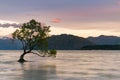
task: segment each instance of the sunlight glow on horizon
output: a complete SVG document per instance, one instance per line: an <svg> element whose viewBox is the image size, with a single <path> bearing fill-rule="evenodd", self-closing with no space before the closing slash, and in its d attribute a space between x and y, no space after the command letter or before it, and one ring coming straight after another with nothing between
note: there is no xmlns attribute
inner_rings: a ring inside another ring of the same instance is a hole
<svg viewBox="0 0 120 80"><path fill-rule="evenodd" d="M80 25L77 24L78 27L79 29L76 28L73 29L70 25L68 30L68 28L66 28L57 26L58 24L62 24L60 23L59 23L52 25L57 27L52 27L51 25L50 30L51 30L50 35L56 35L65 34L69 34L77 36L86 38L87 37L91 36L95 37L101 35L107 35L120 36L120 34L119 30L117 30L120 25L119 22L104 22L88 23L86 21L86 25L85 23L80 23L78 24ZM0 27L0 36L10 36L10 34L14 32L17 28L15 28L11 26L6 28ZM18 23L16 22L10 21L0 20L1 25L2 24L7 23L13 24L11 23ZM81 26L83 27L79 28L79 26L79 25ZM66 25L68 25L67 23ZM110 26L112 27L109 27Z"/></svg>
<svg viewBox="0 0 120 80"><path fill-rule="evenodd" d="M65 34L69 34L77 36L86 38L91 36L95 37L101 35L109 35L110 37L110 35L114 36L112 35L116 36L120 36L119 34L120 32L115 32L100 30L74 30L62 28L52 27L49 29L51 30L50 35L58 35ZM8 28L0 28L0 36L10 36L10 34L14 32L17 28L10 27Z"/></svg>
<svg viewBox="0 0 120 80"><path fill-rule="evenodd" d="M0 28L0 36L7 36L13 33L16 29L17 28L10 27L8 28Z"/></svg>
<svg viewBox="0 0 120 80"><path fill-rule="evenodd" d="M50 34L53 35L67 34L71 34L77 36L86 38L91 36L94 37L102 35L115 36L120 36L120 32L115 32L103 30L94 30L96 29L90 30L74 30L62 28L59 28L51 27L51 31Z"/></svg>

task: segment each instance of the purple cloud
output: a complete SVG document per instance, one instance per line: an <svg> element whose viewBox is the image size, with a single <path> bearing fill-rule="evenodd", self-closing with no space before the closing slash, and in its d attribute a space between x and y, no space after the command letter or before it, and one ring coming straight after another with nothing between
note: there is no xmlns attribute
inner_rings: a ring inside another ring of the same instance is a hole
<svg viewBox="0 0 120 80"><path fill-rule="evenodd" d="M11 27L18 28L22 25L20 24L13 23L9 23L1 24L0 22L0 27L6 28Z"/></svg>

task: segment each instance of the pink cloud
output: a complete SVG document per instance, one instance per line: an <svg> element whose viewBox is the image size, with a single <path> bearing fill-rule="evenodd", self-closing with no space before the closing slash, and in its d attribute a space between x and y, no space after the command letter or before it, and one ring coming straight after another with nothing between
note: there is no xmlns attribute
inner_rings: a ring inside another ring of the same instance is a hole
<svg viewBox="0 0 120 80"><path fill-rule="evenodd" d="M56 19L52 19L51 22L56 23L60 23L61 21L61 19L59 18L54 18Z"/></svg>
<svg viewBox="0 0 120 80"><path fill-rule="evenodd" d="M83 21L84 20L90 21L88 20L92 21L93 20L114 20L112 19L117 20L118 20L120 15L120 6L112 6L108 7L97 7L93 8L79 9L69 10L65 13L64 11L62 14L59 14L60 16L61 17L68 20L65 21L70 20L74 21L72 20L78 20L76 21L81 20Z"/></svg>

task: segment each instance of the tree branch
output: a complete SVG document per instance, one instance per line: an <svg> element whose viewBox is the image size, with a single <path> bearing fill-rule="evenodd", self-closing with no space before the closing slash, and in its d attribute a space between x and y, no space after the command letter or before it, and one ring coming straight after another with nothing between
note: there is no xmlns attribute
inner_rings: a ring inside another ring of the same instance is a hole
<svg viewBox="0 0 120 80"><path fill-rule="evenodd" d="M43 55L43 56L37 53L33 52L30 52L37 55L41 57L45 57L45 55Z"/></svg>

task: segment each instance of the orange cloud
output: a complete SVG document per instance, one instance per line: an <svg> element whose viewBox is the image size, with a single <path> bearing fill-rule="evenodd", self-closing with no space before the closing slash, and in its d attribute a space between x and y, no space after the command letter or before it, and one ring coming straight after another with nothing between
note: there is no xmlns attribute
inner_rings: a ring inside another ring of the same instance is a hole
<svg viewBox="0 0 120 80"><path fill-rule="evenodd" d="M51 22L56 23L60 23L61 21L61 19L60 18L56 18L52 20L51 21Z"/></svg>

